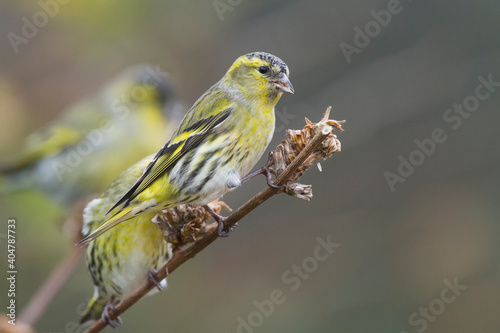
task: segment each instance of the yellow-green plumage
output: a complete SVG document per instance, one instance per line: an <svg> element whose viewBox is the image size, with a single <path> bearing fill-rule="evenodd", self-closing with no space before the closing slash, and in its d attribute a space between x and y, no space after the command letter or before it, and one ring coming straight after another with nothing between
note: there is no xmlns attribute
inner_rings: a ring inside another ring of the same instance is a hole
<svg viewBox="0 0 500 333"><path fill-rule="evenodd" d="M153 67L139 64L121 73L103 87L99 93L82 101L62 112L60 116L51 123L30 135L16 157L7 163L2 163L0 170L7 178L4 190L22 188L29 186L40 189L58 202L66 206L86 196L104 191L115 178L130 165L143 157L156 151L167 138L169 126L176 126L182 112L180 105L176 100L173 84Z"/></svg>
<svg viewBox="0 0 500 333"><path fill-rule="evenodd" d="M164 241L160 229L151 221L156 213L147 213L130 219L128 223L120 225L90 244L87 249L87 265L95 287L94 295L82 316L81 322L93 319L99 319L107 303L115 304L125 297L129 295L145 283L149 269L157 269L164 265L171 256L171 246ZM136 180L154 156L151 155L138 162L121 174L101 197L90 202L85 209L83 233L87 235L96 229L105 219L104 214ZM166 280L161 282L166 286Z"/></svg>
<svg viewBox="0 0 500 333"><path fill-rule="evenodd" d="M261 157L271 140L275 126L274 109L283 92L293 93L293 87L288 79L289 73L288 66L280 59L264 52L255 52L240 57L236 60L222 79L201 96L185 116L172 137L158 153L137 181L110 210L114 215L79 243L87 243L118 224L140 214L147 212L154 212L186 203L204 205L218 198L225 193L239 186L241 178L246 175Z"/></svg>

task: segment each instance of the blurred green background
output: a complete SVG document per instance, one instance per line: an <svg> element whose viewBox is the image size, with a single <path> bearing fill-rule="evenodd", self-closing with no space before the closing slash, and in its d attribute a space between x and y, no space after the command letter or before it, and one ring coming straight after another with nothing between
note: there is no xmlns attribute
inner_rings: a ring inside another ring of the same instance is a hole
<svg viewBox="0 0 500 333"><path fill-rule="evenodd" d="M284 137L284 128L302 128L304 116L318 121L327 106L333 105L333 119L346 119L345 133L338 134L343 150L324 163L322 173L312 168L301 181L313 185L314 197L310 203L282 195L259 206L227 239L221 239L172 274L167 291L143 300L124 314L119 332L237 332L242 319L253 324L239 332L500 332L500 288L499 129L499 86L472 112L466 112L458 129L444 119L449 109L474 95L480 76L500 82L499 1L402 1L382 26L374 18L396 1L289 1L240 0L198 1L60 1L56 14L16 51L7 37L10 31L20 35L26 17L30 22L48 1L3 1L0 12L0 151L2 160L16 151L27 134L54 118L64 107L88 95L119 71L138 62L157 65L171 74L187 107L208 88L217 81L238 56L253 51L267 51L280 57L289 65L296 94L283 97L277 107L277 129L271 147L275 147ZM17 218L17 306L22 306L72 245L59 228L63 213L38 192L0 194L1 221ZM92 291L91 280L83 264L34 327L39 332L82 332L73 326ZM428 139L435 128L441 128L447 137L404 181L395 184L392 192L384 173L398 173L399 156L418 158L416 140ZM305 277L295 291L282 277L294 266L310 261L320 237L328 238L341 245ZM223 200L235 209L264 186L263 176L227 195ZM286 299L268 316L256 314L255 301L269 300L272 290L280 289ZM357 29L372 28L369 42L356 37ZM357 42L365 45L346 57L342 49ZM445 280L467 286L454 294ZM0 243L4 254L6 223L1 222ZM6 279L0 279L3 301L7 288ZM1 267L6 267L6 255L1 255ZM430 307L427 317L419 312Z"/></svg>

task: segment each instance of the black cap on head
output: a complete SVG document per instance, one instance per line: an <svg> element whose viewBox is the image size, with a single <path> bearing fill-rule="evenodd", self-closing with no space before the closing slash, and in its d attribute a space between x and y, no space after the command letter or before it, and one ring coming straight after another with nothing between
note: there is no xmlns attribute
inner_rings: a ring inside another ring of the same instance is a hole
<svg viewBox="0 0 500 333"><path fill-rule="evenodd" d="M253 53L248 53L246 56L250 59L256 57L257 57L267 62L272 66L275 66L279 68L279 73L284 73L288 76L289 75L289 71L288 67L285 62L284 62L278 57L268 53L264 52L251 52Z"/></svg>

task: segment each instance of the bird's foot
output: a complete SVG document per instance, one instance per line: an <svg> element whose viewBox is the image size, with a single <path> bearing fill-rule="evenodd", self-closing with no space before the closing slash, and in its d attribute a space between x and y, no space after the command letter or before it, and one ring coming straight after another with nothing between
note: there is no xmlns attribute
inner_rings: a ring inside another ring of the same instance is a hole
<svg viewBox="0 0 500 333"><path fill-rule="evenodd" d="M115 328L119 327L122 323L122 319L118 316L116 314L117 311L111 300L108 303L105 307L101 315L101 318L103 322L107 324L113 328Z"/></svg>
<svg viewBox="0 0 500 333"><path fill-rule="evenodd" d="M224 230L224 229L227 218L217 213L211 209L208 205L203 205L204 209L211 214L214 219L218 224L218 228L217 230L220 237L227 237L233 229L235 227L230 228L229 232Z"/></svg>
<svg viewBox="0 0 500 333"><path fill-rule="evenodd" d="M148 272L146 276L146 282L148 286L148 287L155 286L159 291L163 291L163 287L157 275L157 270L153 268L151 268Z"/></svg>
<svg viewBox="0 0 500 333"><path fill-rule="evenodd" d="M272 175L270 169L270 168L273 164L274 163L272 159L272 153L270 153L268 159L268 160L264 166L247 175L241 179L242 183L253 178L258 175L262 175L261 174L265 175L268 186L275 189L279 189L284 190L286 187L286 185L275 185L272 179Z"/></svg>

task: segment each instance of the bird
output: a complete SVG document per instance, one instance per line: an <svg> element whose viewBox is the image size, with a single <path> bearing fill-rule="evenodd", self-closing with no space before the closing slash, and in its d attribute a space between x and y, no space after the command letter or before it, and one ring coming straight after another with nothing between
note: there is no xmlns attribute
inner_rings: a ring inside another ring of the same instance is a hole
<svg viewBox="0 0 500 333"><path fill-rule="evenodd" d="M265 52L254 52L239 56L221 79L201 96L188 111L170 139L157 153L139 178L107 212L112 215L101 225L76 244L87 244L118 224L145 213L156 212L183 204L202 206L211 214L218 223L218 236L227 236L229 231L223 231L225 218L211 210L207 204L239 186L243 182L260 173L269 174L268 169L262 168L252 174L248 174L264 153L272 138L275 126L275 107L284 92L294 94L294 89L289 79L290 74L288 66L278 57ZM267 176L269 185L273 185Z"/></svg>
<svg viewBox="0 0 500 333"><path fill-rule="evenodd" d="M103 192L120 173L133 163L158 150L175 128L184 114L182 105L178 100L172 79L153 65L141 64L128 68L109 81L95 95L88 97L64 110L56 119L29 135L13 157L0 165L0 173L2 177L2 193L7 193L22 189L33 188L41 191L62 207L69 207L91 195Z"/></svg>
<svg viewBox="0 0 500 333"><path fill-rule="evenodd" d="M165 241L159 228L151 221L156 213L145 213L130 219L126 224L118 226L90 244L86 250L86 261L94 286L94 294L83 313L80 320L80 324L101 318L105 322L113 327L121 325L121 318L114 315L115 305L146 283L158 286L152 290L147 295L153 294L167 286L167 280L158 281L156 271L166 263L172 256L172 245ZM100 197L93 200L85 207L83 215L84 222L82 234L87 235L98 227L104 221L106 212L135 181L141 174L143 170L153 159L154 155L150 155L137 162L121 174Z"/></svg>

